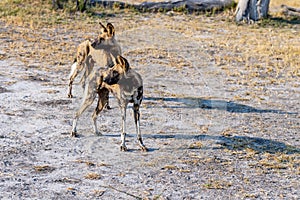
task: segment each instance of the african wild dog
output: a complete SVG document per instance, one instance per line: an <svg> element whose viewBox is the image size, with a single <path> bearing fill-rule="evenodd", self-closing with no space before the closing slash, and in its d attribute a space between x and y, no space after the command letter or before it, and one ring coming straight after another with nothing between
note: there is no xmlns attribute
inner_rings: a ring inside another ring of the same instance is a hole
<svg viewBox="0 0 300 200"><path fill-rule="evenodd" d="M136 127L137 138L140 147L142 151L147 151L147 149L143 143L140 130L140 113L139 109L143 98L143 81L141 75L131 68L127 60L121 56L117 56L116 62L114 66L103 73L103 82L101 86L103 88L107 88L117 99L121 110L122 120L121 146L122 151L128 150L125 144L126 128L126 111L128 103L133 103L134 119Z"/></svg>
<svg viewBox="0 0 300 200"><path fill-rule="evenodd" d="M103 108L107 100L107 99L102 96L104 92L112 92L117 99L121 110L122 120L121 147L120 145L121 151L127 151L127 148L125 144L126 128L126 111L128 103L133 103L134 119L136 127L137 139L140 147L142 151L147 151L147 149L143 143L140 128L140 113L139 109L142 101L143 95L143 83L141 75L131 68L127 60L121 56L118 56L113 67L104 72L97 78L98 90L99 98L97 106L95 111L93 115L94 127L96 134L100 134L97 129L96 120L97 116ZM76 129L77 121L81 112L77 112L74 119L73 124L72 135L76 136ZM83 111L88 105L87 103L83 105Z"/></svg>
<svg viewBox="0 0 300 200"><path fill-rule="evenodd" d="M113 65L110 54L111 54L115 57L121 54L121 49L118 43L115 38L115 31L114 26L109 22L106 27L101 23L99 23L101 27L101 32L98 36L94 41L87 40L83 42L78 46L75 60L71 68L71 71L69 77L69 82L68 97L73 98L72 91L72 85L74 80L81 71L84 70L84 74L80 82L83 88L85 88L86 80L89 75L92 71L92 66L87 65L86 59L90 52L90 47L92 47L97 51L94 51L94 60L96 61L97 65L101 65L103 67L109 67Z"/></svg>

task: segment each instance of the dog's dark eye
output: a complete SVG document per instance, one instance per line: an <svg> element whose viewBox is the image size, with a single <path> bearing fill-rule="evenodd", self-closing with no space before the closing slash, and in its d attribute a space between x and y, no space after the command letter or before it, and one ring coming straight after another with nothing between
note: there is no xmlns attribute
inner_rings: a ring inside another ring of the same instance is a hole
<svg viewBox="0 0 300 200"><path fill-rule="evenodd" d="M120 74L116 71L113 71L113 75L114 77L119 75Z"/></svg>

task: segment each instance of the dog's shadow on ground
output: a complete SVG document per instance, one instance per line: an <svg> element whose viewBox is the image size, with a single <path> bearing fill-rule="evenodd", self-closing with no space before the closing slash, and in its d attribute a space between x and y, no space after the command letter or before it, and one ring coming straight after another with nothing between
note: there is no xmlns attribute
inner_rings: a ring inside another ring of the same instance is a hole
<svg viewBox="0 0 300 200"><path fill-rule="evenodd" d="M149 152L155 152L159 150L159 148L153 148L147 145L147 139L155 139L166 140L170 139L183 140L190 140L191 142L200 141L215 141L216 145L212 147L200 147L186 146L185 149L208 149L210 148L217 149L240 150L251 149L259 153L273 153L271 154L280 153L291 154L300 153L300 148L285 144L285 143L273 140L256 137L240 136L215 136L203 134L191 134L169 133L165 133L163 134L143 134L143 138L146 139L145 143L148 148ZM286 114L299 114L273 109L259 109L249 106L233 102L221 100L216 100L197 98L169 98L148 97L144 98L147 108L193 108L212 109L223 110L227 112L236 113L263 113ZM104 134L103 137L120 137L120 134ZM127 137L130 138L136 137L136 134L127 134ZM135 150L131 150L128 152L135 152ZM156 104L150 103L152 102Z"/></svg>
<svg viewBox="0 0 300 200"><path fill-rule="evenodd" d="M261 109L255 108L251 106L246 105L237 103L230 101L220 100L208 99L189 97L182 98L168 97L145 97L144 99L147 106L147 108L161 107L162 108L194 108L211 109L222 110L233 113L267 113L288 114L297 114L299 113L288 112L280 110L274 109ZM152 105L147 105L147 102L152 102L150 101L159 102L164 102L158 106Z"/></svg>
<svg viewBox="0 0 300 200"><path fill-rule="evenodd" d="M268 139L258 138L260 137L237 136L214 136L202 134L198 135L173 134L146 134L142 136L146 138L163 139L168 139L173 138L171 139L186 140L190 140L194 142L197 141L203 141L211 140L216 141L217 147L212 147L214 149L224 149L238 151L240 150L251 149L258 153L269 153L273 154L278 153L291 154L300 153L300 149L296 147L280 142ZM186 149L206 149L211 147L200 146L199 147L191 145L186 147ZM153 149L149 148L150 152L158 150L159 149Z"/></svg>
<svg viewBox="0 0 300 200"><path fill-rule="evenodd" d="M169 134L147 134L143 136L147 138L162 139L166 139L173 138L177 139L196 140L203 141L208 140L212 140L219 144L218 148L222 148L232 150L242 150L248 148L260 153L266 152L271 153L285 153L287 154L300 153L300 149L286 144L285 143L272 140L255 137L239 136L227 137L223 136L199 135L170 134ZM158 105L150 103L147 108L155 107L166 108L195 108L210 109L223 110L227 112L236 113L264 113L287 114L299 114L294 112L288 112L280 110L274 109L261 109L255 108L251 106L241 104L230 101L198 98L192 98L188 97L186 98L164 97L163 98L157 97L146 97L145 102L147 105L147 101L152 102L163 102Z"/></svg>

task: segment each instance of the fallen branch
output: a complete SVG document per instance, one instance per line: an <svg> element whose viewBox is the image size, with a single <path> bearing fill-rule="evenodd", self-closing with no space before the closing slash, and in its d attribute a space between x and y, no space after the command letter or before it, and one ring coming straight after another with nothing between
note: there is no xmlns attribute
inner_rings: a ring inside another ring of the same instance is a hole
<svg viewBox="0 0 300 200"><path fill-rule="evenodd" d="M121 9L128 8L134 8L140 11L146 12L158 12L165 11L163 12L172 11L180 11L195 12L211 10L221 10L228 7L232 7L234 5L234 1L232 0L184 0L156 2L145 2L137 5L133 5L122 2L116 1L109 1L103 0L105 1L96 1L96 4L101 6L105 8L117 8Z"/></svg>
<svg viewBox="0 0 300 200"><path fill-rule="evenodd" d="M139 200L140 200L144 199L140 197L132 194L125 191L120 190L110 185L106 186L108 185L100 185L100 187L101 187L114 190L121 193L125 194Z"/></svg>
<svg viewBox="0 0 300 200"><path fill-rule="evenodd" d="M300 17L300 8L296 8L290 7L286 5L281 5L281 8L283 8L283 13L290 16L295 16Z"/></svg>

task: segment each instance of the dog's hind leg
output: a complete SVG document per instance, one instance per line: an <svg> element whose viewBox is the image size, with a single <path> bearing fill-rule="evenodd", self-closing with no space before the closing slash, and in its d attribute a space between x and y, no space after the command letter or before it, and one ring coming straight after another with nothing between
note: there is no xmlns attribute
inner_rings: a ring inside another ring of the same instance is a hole
<svg viewBox="0 0 300 200"><path fill-rule="evenodd" d="M79 109L75 114L75 116L73 122L72 130L71 135L72 136L76 137L77 130L76 129L78 119L83 112L92 104L96 96L96 93L92 90L90 89L93 88L88 86L90 85L87 85L86 89L85 87L85 92L84 96L83 101L80 108Z"/></svg>
<svg viewBox="0 0 300 200"><path fill-rule="evenodd" d="M98 91L98 101L97 106L92 116L92 117L94 124L94 130L96 135L103 135L98 131L97 127L97 123L96 122L98 114L102 111L105 105L107 104L108 100L108 95L109 91L105 88L103 88Z"/></svg>
<svg viewBox="0 0 300 200"><path fill-rule="evenodd" d="M122 128L121 139L121 143L120 150L123 151L127 151L127 148L125 144L126 130L126 111L127 105L123 105L119 108L121 108L122 118Z"/></svg>
<svg viewBox="0 0 300 200"><path fill-rule="evenodd" d="M105 105L105 109L110 110L111 108L109 104L109 91L106 95L107 101Z"/></svg>
<svg viewBox="0 0 300 200"><path fill-rule="evenodd" d="M81 64L85 66L86 67L81 67L81 70L80 68L78 73L84 69L84 72L82 77L81 78L80 82L79 82L81 85L83 89L85 89L86 81L88 77L92 70L93 66L93 64L91 63L87 63L89 64Z"/></svg>
<svg viewBox="0 0 300 200"><path fill-rule="evenodd" d="M87 70L85 70L83 76L82 76L80 81L79 84L81 85L82 89L85 89L86 79L87 76L88 78L88 74Z"/></svg>
<svg viewBox="0 0 300 200"><path fill-rule="evenodd" d="M142 151L147 151L147 149L145 145L143 144L140 128L140 117L139 106L138 104L134 104L133 107L133 112L135 124L136 128L137 138L139 145Z"/></svg>

